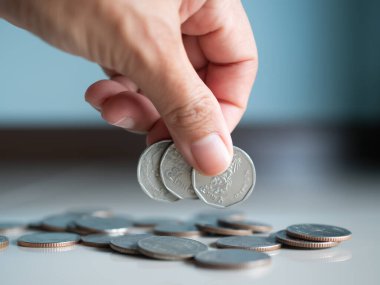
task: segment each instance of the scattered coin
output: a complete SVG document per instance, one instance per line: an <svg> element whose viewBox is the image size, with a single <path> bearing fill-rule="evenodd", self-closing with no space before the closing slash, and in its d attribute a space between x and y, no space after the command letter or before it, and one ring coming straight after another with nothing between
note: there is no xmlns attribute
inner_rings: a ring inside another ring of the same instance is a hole
<svg viewBox="0 0 380 285"><path fill-rule="evenodd" d="M197 265L198 265L210 268L227 269L240 269L251 268L271 264L271 258L267 254L260 252L243 250L241 249L218 249L220 250L206 251L202 252L198 254L194 257Z"/></svg>
<svg viewBox="0 0 380 285"><path fill-rule="evenodd" d="M264 251L269 251L276 250L281 248L281 244L273 237L246 236L233 236L229 237L225 237L220 239L216 241L216 246L220 248L232 248L252 250L263 252Z"/></svg>
<svg viewBox="0 0 380 285"><path fill-rule="evenodd" d="M69 225L71 224L77 219L81 218L81 215L73 214L59 214L61 215L56 215L48 217L41 222L41 226L44 230L48 231L52 231L63 232L67 230Z"/></svg>
<svg viewBox="0 0 380 285"><path fill-rule="evenodd" d="M67 228L67 232L75 233L81 235L86 235L93 234L93 231L91 231L78 227L77 226L75 222L71 222L73 223L68 224Z"/></svg>
<svg viewBox="0 0 380 285"><path fill-rule="evenodd" d="M185 238L178 237L162 236L155 236L147 238L138 241L138 247L140 252L145 255L153 258L167 260L175 260L186 259L191 258L200 252L208 250L208 247L202 243L197 241Z"/></svg>
<svg viewBox="0 0 380 285"><path fill-rule="evenodd" d="M134 221L133 225L136 227L143 227L150 228L155 227L159 225L174 224L180 224L180 221L177 220L172 218L158 217L148 217L146 218L142 218Z"/></svg>
<svg viewBox="0 0 380 285"><path fill-rule="evenodd" d="M198 199L191 182L191 174L192 168L186 161L176 148L174 144L171 144L166 150L162 157L160 165L160 173L163 183L168 190L174 195L180 199Z"/></svg>
<svg viewBox="0 0 380 285"><path fill-rule="evenodd" d="M120 237L120 235L97 234L89 234L91 235L83 236L81 237L81 241L83 245L89 246L91 247L108 248L110 245L111 240L117 238L115 237Z"/></svg>
<svg viewBox="0 0 380 285"><path fill-rule="evenodd" d="M201 235L197 227L193 224L168 224L164 225L159 225L154 228L154 234L164 236L172 236L183 237L197 236Z"/></svg>
<svg viewBox="0 0 380 285"><path fill-rule="evenodd" d="M124 218L116 217L103 218L99 217L93 217L87 216L89 217L82 218L75 221L75 223L78 228L86 230L93 233L121 234L126 233L128 229L132 224L130 220Z"/></svg>
<svg viewBox="0 0 380 285"><path fill-rule="evenodd" d="M114 238L110 241L110 247L114 250L121 253L130 254L140 254L137 243L139 240L147 238L153 236L150 234L135 234L131 235L127 235Z"/></svg>
<svg viewBox="0 0 380 285"><path fill-rule="evenodd" d="M328 248L336 246L340 243L336 242L329 241L325 242L316 242L304 240L299 239L288 236L286 230L282 230L276 233L276 240L282 244L292 247L302 248L311 249L317 249Z"/></svg>
<svg viewBox="0 0 380 285"><path fill-rule="evenodd" d="M298 238L306 240L317 241L327 241L334 242L332 241L338 242L347 240L351 238L352 234L349 230L339 227L329 225L317 224L298 224L290 226L286 229L288 235Z"/></svg>
<svg viewBox="0 0 380 285"><path fill-rule="evenodd" d="M29 222L27 226L28 229L33 230L43 230L42 227L42 222L40 221L35 221L33 222Z"/></svg>
<svg viewBox="0 0 380 285"><path fill-rule="evenodd" d="M9 242L8 238L4 236L0 236L0 249L6 248L9 244Z"/></svg>
<svg viewBox="0 0 380 285"><path fill-rule="evenodd" d="M22 223L10 221L4 222L6 221L2 222L0 220L0 234L10 234L17 233L21 231L25 230L25 229L27 225L26 225Z"/></svg>
<svg viewBox="0 0 380 285"><path fill-rule="evenodd" d="M226 218L243 219L245 218L245 214L243 212L235 210L228 210L224 208L220 209L216 209L212 211L208 211L202 212L196 215L195 216L192 220L199 223L203 223L216 224L219 219Z"/></svg>
<svg viewBox="0 0 380 285"><path fill-rule="evenodd" d="M105 217L109 217L113 216L113 214L111 210L106 208L98 207L95 207L91 208L72 208L67 211L67 214L71 214L79 216L88 216Z"/></svg>
<svg viewBox="0 0 380 285"><path fill-rule="evenodd" d="M22 236L18 239L17 244L24 247L44 248L49 247L60 247L71 246L78 243L80 240L80 236L75 234L69 233L37 233L35 234L30 234Z"/></svg>
<svg viewBox="0 0 380 285"><path fill-rule="evenodd" d="M269 232L273 229L271 225L255 221L249 220L245 220L233 218L220 218L222 219L218 219L218 223L222 226L224 226L241 229L245 229L250 230L257 233L264 233Z"/></svg>
<svg viewBox="0 0 380 285"><path fill-rule="evenodd" d="M200 231L204 233L216 235L235 236L245 236L252 235L252 231L251 230L241 229L231 228L219 226L218 225L208 224L197 223L196 225Z"/></svg>
<svg viewBox="0 0 380 285"><path fill-rule="evenodd" d="M169 140L165 140L156 143L147 148L142 154L140 158L138 163L137 174L138 181L143 191L151 198L159 201L172 202L177 201L178 197L174 196L165 186L162 181L159 168L161 159L165 151L169 146L173 142Z"/></svg>
<svg viewBox="0 0 380 285"><path fill-rule="evenodd" d="M192 183L198 197L203 200L206 204L220 208L224 208L241 202L247 199L252 192L255 184L256 176L255 169L252 161L248 155L244 151L239 148L234 146L234 153L232 161L227 170L221 174L213 177L205 176L193 169L192 174Z"/></svg>

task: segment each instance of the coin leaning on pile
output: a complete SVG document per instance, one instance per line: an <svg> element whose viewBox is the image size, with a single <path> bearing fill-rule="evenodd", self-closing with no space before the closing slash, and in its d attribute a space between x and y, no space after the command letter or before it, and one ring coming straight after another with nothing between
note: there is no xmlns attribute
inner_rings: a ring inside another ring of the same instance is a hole
<svg viewBox="0 0 380 285"><path fill-rule="evenodd" d="M148 147L141 155L138 163L137 172L138 181L143 191L151 198L158 201L169 202L174 202L183 199L199 199L209 205L219 208L225 208L239 203L247 199L251 194L255 185L256 175L254 164L248 154L236 146L233 147L234 152L231 164L226 171L219 175L215 176L207 176L203 175L191 167L181 155L171 140L163 140Z"/></svg>

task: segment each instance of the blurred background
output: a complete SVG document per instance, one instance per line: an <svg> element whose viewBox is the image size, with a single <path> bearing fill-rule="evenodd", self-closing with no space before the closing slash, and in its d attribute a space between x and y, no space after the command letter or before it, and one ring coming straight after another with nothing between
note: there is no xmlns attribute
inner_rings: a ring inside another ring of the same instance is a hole
<svg viewBox="0 0 380 285"><path fill-rule="evenodd" d="M259 50L260 68L247 111L238 129L233 133L235 143L248 151L263 171L287 173L322 171L329 173L333 166L336 172L351 169L357 171L369 171L379 165L380 91L380 31L379 1L339 0L302 1L298 0L276 0L254 1L244 0L244 5L251 21ZM135 164L138 156L145 146L144 138L107 125L96 112L83 99L85 90L89 85L105 76L96 64L62 52L48 45L29 33L0 20L0 140L0 158L7 163L22 160L33 161L79 159L118 159Z"/></svg>

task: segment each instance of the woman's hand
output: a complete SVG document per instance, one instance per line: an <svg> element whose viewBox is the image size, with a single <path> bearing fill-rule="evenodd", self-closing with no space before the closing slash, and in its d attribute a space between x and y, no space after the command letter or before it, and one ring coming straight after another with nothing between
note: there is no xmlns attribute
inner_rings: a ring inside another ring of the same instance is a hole
<svg viewBox="0 0 380 285"><path fill-rule="evenodd" d="M171 137L188 162L198 170L208 175L215 175L225 170L231 161L233 149L230 134L240 120L245 110L250 92L257 70L257 52L250 25L240 1L233 0L47 0L0 0L0 16L14 24L32 32L51 44L63 50L81 56L97 63L104 68L111 78L94 83L86 92L86 100L94 107L101 112L104 119L111 124L124 128L130 131L147 133L147 139L149 144L162 139Z"/></svg>

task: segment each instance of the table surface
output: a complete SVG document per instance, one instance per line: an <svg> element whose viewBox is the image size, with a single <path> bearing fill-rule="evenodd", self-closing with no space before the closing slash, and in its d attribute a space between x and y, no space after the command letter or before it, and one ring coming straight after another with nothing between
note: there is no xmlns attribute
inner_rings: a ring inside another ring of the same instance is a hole
<svg viewBox="0 0 380 285"><path fill-rule="evenodd" d="M287 169L282 172L272 173L258 170L258 179L253 195L244 203L234 208L245 212L247 216L273 225L275 230L280 230L291 224L309 222L332 224L350 229L353 233L353 238L335 248L322 250L300 250L282 249L271 253L273 263L267 267L245 270L217 270L198 268L192 262L160 261L134 256L123 255L106 250L101 250L80 245L57 252L41 249L21 248L14 243L19 235L9 235L11 242L9 247L0 251L0 276L1 284L141 284L257 284L277 284L285 282L291 284L380 284L379 260L380 208L380 175L356 174L325 170L302 172L301 165L295 172ZM127 213L134 217L165 216L186 219L201 211L211 210L200 201L182 201L170 204L151 201L138 187L135 168L121 162L113 161L87 162L47 163L4 163L0 165L0 221L15 220L28 222L41 219L45 216L65 211L69 208L98 206L111 208L117 213ZM214 238L199 239L208 244L214 242Z"/></svg>

